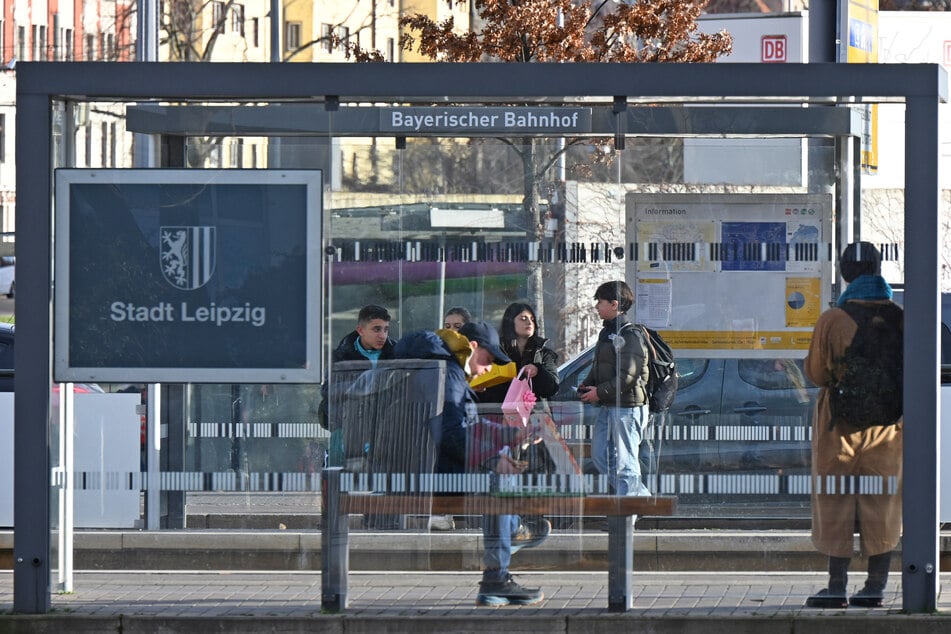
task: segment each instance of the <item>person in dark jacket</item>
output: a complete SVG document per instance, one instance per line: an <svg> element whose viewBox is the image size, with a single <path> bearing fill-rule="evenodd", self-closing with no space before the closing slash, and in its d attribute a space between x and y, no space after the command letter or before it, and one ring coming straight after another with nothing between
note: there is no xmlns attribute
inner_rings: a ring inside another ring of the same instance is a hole
<svg viewBox="0 0 951 634"><path fill-rule="evenodd" d="M509 305L503 315L500 326L500 340L503 351L515 362L517 370L525 369L524 375L532 381L532 390L539 399L548 399L557 392L559 385L557 368L558 358L557 353L547 347L547 340L538 334L538 320L533 309L529 304L518 302ZM503 402L510 383L505 383L486 389L479 397L480 402Z"/></svg>
<svg viewBox="0 0 951 634"><path fill-rule="evenodd" d="M395 359L446 359L445 397L441 421L430 427L437 450L436 472L450 474L463 473L469 470L487 471L500 474L519 474L526 468L512 458L511 448L519 444L532 430L499 425L480 419L476 406L476 396L468 384L468 379L488 372L493 364L511 362L500 346L497 332L485 321L465 323L459 330L420 331L408 334L397 342L394 352ZM521 587L509 572L511 557L517 550L539 545L548 534L530 534L521 529L517 514L483 517L484 570L477 597L477 605L494 606L511 604L528 605L540 602L545 597L540 589ZM477 435L481 440L480 446L492 447L488 452L476 452L469 442Z"/></svg>
<svg viewBox="0 0 951 634"><path fill-rule="evenodd" d="M379 305L365 305L359 312L356 329L342 338L332 355L332 362L363 360L369 360L375 367L377 360L393 358L394 341L388 337L391 317L387 310ZM321 400L317 412L319 425L333 432L335 427L331 425L328 416L328 386L326 381L321 387ZM337 459L332 464L337 464Z"/></svg>
<svg viewBox="0 0 951 634"><path fill-rule="evenodd" d="M648 400L645 388L648 377L647 352L639 329L630 322L626 314L633 304L633 292L624 281L612 281L600 285L595 293L596 309L603 323L596 346L591 370L578 389L579 397L584 403L600 406L592 434L591 457L598 472L608 477L608 484L615 495L650 495L642 481L639 454L645 430L649 422Z"/></svg>
<svg viewBox="0 0 951 634"><path fill-rule="evenodd" d="M389 326L391 317L387 310L381 306L371 304L363 307L358 314L358 320L355 330L344 336L333 353L333 361L368 360L375 366L377 360L392 358L395 343L389 336Z"/></svg>
<svg viewBox="0 0 951 634"><path fill-rule="evenodd" d="M383 306L369 304L359 310L356 328L341 339L333 354L333 362L352 361L369 361L374 368L378 361L393 358L395 342L389 337L389 328L391 316ZM401 521L398 515L390 515L369 514L364 516L364 527L372 529L395 530L399 528ZM332 428L328 422L328 399L327 386L325 382L321 390L323 396L318 412L319 421L326 428ZM339 464L343 459L336 448L336 444L332 443L331 452L331 464Z"/></svg>

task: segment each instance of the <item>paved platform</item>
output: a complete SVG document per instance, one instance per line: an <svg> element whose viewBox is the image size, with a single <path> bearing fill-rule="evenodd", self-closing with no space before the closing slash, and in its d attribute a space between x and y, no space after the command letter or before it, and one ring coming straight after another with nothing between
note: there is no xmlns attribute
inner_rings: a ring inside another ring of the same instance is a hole
<svg viewBox="0 0 951 634"><path fill-rule="evenodd" d="M814 610L803 607L806 597L824 584L825 575L813 573L720 572L716 573L671 572L634 574L634 609L624 614L607 613L607 573L596 572L550 571L518 573L520 583L542 587L547 598L540 604L526 607L478 608L474 603L479 573L359 572L350 574L350 605L346 614L322 614L320 606L320 576L319 572L141 571L76 572L72 594L53 594L51 613L44 615L12 615L12 573L0 570L0 631L7 632L236 632L452 632L692 632L741 634L745 632L875 632L930 633L951 630L951 593L939 599L938 614L908 615L901 613L901 578L894 574L888 589L885 609ZM849 581L853 590L862 586L865 574L854 572ZM951 572L940 579L945 587L951 580Z"/></svg>

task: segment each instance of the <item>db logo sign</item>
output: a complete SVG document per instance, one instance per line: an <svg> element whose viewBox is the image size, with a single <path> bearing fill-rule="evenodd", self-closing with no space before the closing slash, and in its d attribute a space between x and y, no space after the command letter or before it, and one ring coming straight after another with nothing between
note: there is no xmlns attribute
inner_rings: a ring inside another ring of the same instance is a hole
<svg viewBox="0 0 951 634"><path fill-rule="evenodd" d="M768 35L761 38L761 62L766 63L783 63L787 62L787 40L785 35Z"/></svg>

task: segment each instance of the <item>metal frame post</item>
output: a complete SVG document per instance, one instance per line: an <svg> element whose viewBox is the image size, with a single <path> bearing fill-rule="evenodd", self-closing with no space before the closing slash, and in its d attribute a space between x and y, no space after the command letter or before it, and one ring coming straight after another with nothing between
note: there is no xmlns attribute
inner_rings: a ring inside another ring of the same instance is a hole
<svg viewBox="0 0 951 634"><path fill-rule="evenodd" d="M905 178L905 269L904 418L911 433L904 436L902 571L903 609L912 613L933 612L937 604L939 561L939 538L940 362L939 352L940 292L938 265L942 238L938 211L940 202L938 172L939 166L938 99L913 96L906 101Z"/></svg>
<svg viewBox="0 0 951 634"><path fill-rule="evenodd" d="M14 414L14 612L44 613L50 610L51 564L50 461L51 315L51 240L52 146L51 97L41 94L22 95L18 82L16 151L18 196L16 211L18 251L24 264L17 271L17 306L19 326L16 331L15 361L16 373Z"/></svg>

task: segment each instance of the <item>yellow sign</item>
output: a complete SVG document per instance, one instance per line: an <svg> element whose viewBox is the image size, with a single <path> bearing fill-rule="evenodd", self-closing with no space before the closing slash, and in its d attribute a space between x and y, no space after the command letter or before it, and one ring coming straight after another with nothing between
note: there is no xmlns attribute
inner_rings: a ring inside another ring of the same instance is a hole
<svg viewBox="0 0 951 634"><path fill-rule="evenodd" d="M811 330L799 332L781 331L675 331L659 331L665 341L674 349L713 350L736 350L740 351L759 350L808 350L812 334Z"/></svg>
<svg viewBox="0 0 951 634"><path fill-rule="evenodd" d="M816 277L792 277L786 279L786 305L785 310L787 328L810 328L814 326L821 312L821 300L820 279Z"/></svg>
<svg viewBox="0 0 951 634"><path fill-rule="evenodd" d="M845 62L850 63L878 63L878 0L849 0L843 31L847 34ZM857 106L864 121L861 148L861 163L864 173L869 174L877 173L878 162L877 147L877 127L878 111L877 104Z"/></svg>

